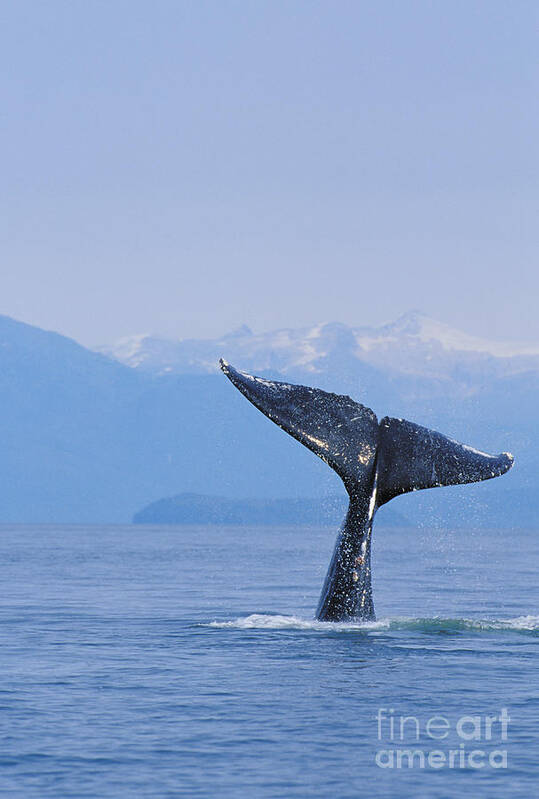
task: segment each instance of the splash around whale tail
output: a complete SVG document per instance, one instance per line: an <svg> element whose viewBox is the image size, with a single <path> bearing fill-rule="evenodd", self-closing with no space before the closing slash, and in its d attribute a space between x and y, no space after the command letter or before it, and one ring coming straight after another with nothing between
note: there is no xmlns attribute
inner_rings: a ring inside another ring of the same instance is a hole
<svg viewBox="0 0 539 799"><path fill-rule="evenodd" d="M490 455L460 443L437 432L405 420L386 417L379 422L373 411L348 397L313 388L265 379L237 371L225 361L220 360L221 369L236 387L265 415L321 458L339 474L350 496L367 495L372 491L373 481L376 473L376 507L380 506L398 495L420 489L476 482L502 475L512 467L513 457L508 453Z"/></svg>

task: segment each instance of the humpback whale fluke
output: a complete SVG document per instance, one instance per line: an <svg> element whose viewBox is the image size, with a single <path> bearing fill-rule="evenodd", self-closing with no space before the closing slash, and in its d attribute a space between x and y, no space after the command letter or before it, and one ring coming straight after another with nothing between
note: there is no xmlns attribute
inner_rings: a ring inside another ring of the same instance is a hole
<svg viewBox="0 0 539 799"><path fill-rule="evenodd" d="M493 456L462 444L437 432L405 420L385 417L379 423L374 412L347 396L330 393L320 389L269 380L238 371L221 359L221 369L236 387L265 415L321 458L340 476L348 493L350 502L346 518L340 531L322 591L316 615L320 621L371 620L375 618L372 596L370 556L372 524L377 508L400 494L421 489L482 481L504 474L513 465L513 456L508 453Z"/></svg>

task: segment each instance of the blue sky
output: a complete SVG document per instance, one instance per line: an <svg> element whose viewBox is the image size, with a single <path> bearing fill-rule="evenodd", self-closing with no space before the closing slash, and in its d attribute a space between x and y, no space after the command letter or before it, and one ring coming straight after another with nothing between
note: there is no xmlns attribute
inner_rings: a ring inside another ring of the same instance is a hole
<svg viewBox="0 0 539 799"><path fill-rule="evenodd" d="M105 343L126 333L149 332L178 336L214 336L245 322L256 330L334 320L354 324L382 323L413 307L474 333L495 338L539 339L538 196L539 89L537 47L539 5L535 2L465 2L249 0L37 2L4 2L0 11L2 148L0 312L69 335L87 344Z"/></svg>

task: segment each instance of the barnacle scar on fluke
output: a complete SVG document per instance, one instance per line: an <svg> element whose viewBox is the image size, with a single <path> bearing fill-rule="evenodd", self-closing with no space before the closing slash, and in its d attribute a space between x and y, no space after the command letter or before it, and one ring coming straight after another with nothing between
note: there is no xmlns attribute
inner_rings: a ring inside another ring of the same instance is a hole
<svg viewBox="0 0 539 799"><path fill-rule="evenodd" d="M379 423L373 411L345 396L326 392L319 389L269 380L237 371L225 361L220 360L221 369L234 385L265 415L321 458L341 477L349 496L349 508L338 537L322 591L316 615L320 621L375 620L371 581L370 551L373 519L378 508L396 496L420 489L476 482L502 475L512 467L514 457L508 453L493 456L457 442L439 433L403 419L384 417Z"/></svg>

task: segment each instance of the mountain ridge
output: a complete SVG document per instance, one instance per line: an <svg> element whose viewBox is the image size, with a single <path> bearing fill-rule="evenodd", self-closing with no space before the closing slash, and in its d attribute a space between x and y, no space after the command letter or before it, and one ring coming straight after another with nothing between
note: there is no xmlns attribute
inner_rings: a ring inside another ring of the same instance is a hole
<svg viewBox="0 0 539 799"><path fill-rule="evenodd" d="M362 368L371 367L391 377L404 377L439 381L456 396L480 391L483 382L539 370L539 344L518 344L514 342L493 342L461 332L418 311L410 311L393 321L377 327L351 327L338 322L331 322L298 329L287 328L258 334L243 326L217 339L191 339L175 340L149 336L126 337L112 346L96 348L100 352L136 370L156 375L171 374L200 374L216 372L218 359L222 356L246 371L286 376L324 376L337 370L346 371L351 379L360 375Z"/></svg>
<svg viewBox="0 0 539 799"><path fill-rule="evenodd" d="M233 499L326 496L343 490L338 478L325 464L267 420L218 374L200 372L199 361L214 355L204 347L190 358L198 370L158 373L125 365L101 353L88 350L68 338L0 316L0 522L37 523L41 522L124 523L148 503L185 492L220 495ZM539 397L539 370L534 368L510 374L469 367L471 378L462 364L440 375L391 370L357 359L351 349L355 344L345 326L334 325L324 331L312 357L300 336L296 343L300 358L293 363L287 358L288 338L282 338L280 351L265 351L263 368L252 369L240 349L258 336L242 327L227 339L227 349L218 351L242 369L347 394L373 409L376 414L404 417L488 452L512 451L516 457L516 467L494 487L470 486L464 495L433 496L430 515L470 506L475 497L485 520L489 513L489 501L479 502L480 497L492 498L492 507L505 488L524 490L510 501L522 505L522 518L538 510L539 480L539 433L535 420ZM420 505L414 502L404 513L415 524ZM234 340L239 350L231 353Z"/></svg>

